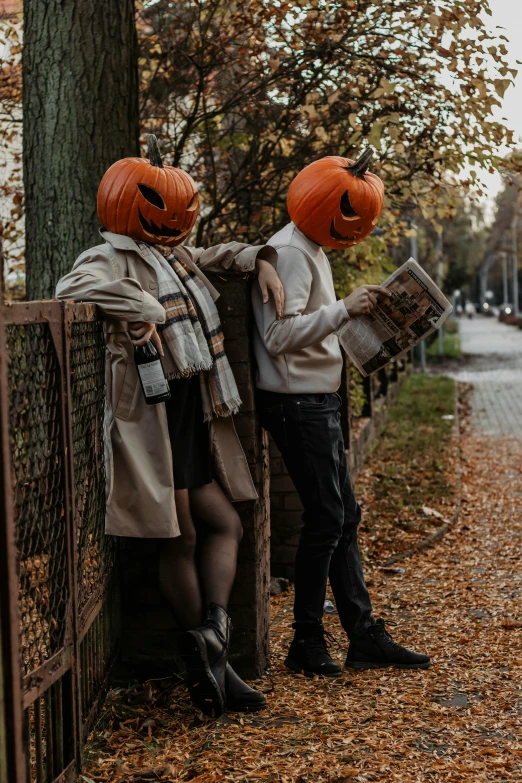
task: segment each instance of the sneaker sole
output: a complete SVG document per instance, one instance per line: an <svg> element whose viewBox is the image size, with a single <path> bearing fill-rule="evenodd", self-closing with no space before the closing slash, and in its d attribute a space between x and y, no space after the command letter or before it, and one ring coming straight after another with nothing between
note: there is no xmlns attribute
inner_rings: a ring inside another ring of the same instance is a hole
<svg viewBox="0 0 522 783"><path fill-rule="evenodd" d="M430 668L431 662L415 664L396 664L365 662L345 662L345 668L350 669L359 670L382 669L389 668L413 670L420 669L425 670Z"/></svg>
<svg viewBox="0 0 522 783"><path fill-rule="evenodd" d="M223 714L225 707L224 699L218 684L211 670L208 658L205 641L198 632L188 631L179 642L179 652L185 666L189 692L193 705L207 716L217 718Z"/></svg>
<svg viewBox="0 0 522 783"><path fill-rule="evenodd" d="M266 702L262 703L249 705L231 705L227 704L225 709L229 712L257 712L262 710L267 707L267 703Z"/></svg>
<svg viewBox="0 0 522 783"><path fill-rule="evenodd" d="M329 673L325 672L313 672L306 670L299 666L293 661L289 658L286 658L284 665L289 669L294 672L298 674L302 674L307 677L312 678L315 676L322 677L334 678L342 676L342 671Z"/></svg>

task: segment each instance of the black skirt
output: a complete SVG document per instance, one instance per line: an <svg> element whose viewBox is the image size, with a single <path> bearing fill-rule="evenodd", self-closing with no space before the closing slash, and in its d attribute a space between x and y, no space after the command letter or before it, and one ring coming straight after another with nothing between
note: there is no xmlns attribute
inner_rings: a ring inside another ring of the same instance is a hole
<svg viewBox="0 0 522 783"><path fill-rule="evenodd" d="M175 489L195 488L212 482L212 474L208 423L204 419L199 377L197 374L189 378L169 381L171 397L166 403L166 408L173 463L174 483Z"/></svg>

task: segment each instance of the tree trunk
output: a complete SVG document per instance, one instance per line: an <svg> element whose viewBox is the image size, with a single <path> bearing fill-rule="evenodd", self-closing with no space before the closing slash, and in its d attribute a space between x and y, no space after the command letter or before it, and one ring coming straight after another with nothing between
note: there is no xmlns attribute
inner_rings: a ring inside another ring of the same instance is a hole
<svg viewBox="0 0 522 783"><path fill-rule="evenodd" d="M96 190L105 170L118 159L139 154L139 135L137 49L134 0L24 0L23 101L23 149L25 190L27 298L52 298L57 280L69 270L80 252L100 242L96 209Z"/></svg>

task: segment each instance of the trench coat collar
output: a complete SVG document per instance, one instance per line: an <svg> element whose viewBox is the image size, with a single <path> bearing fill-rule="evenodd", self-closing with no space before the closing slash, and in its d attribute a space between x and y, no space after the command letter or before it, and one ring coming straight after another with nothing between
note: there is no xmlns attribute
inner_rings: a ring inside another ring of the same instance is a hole
<svg viewBox="0 0 522 783"><path fill-rule="evenodd" d="M137 253L146 263L154 269L154 265L146 252L131 238L127 236L114 233L100 227L99 232L103 239L107 242L114 248L118 250L128 251ZM185 264L190 267L195 274L199 277L210 292L214 302L221 296L217 290L194 262L189 253L185 250L182 259Z"/></svg>
<svg viewBox="0 0 522 783"><path fill-rule="evenodd" d="M139 246L135 240L127 236L114 233L103 228L100 228L99 232L103 239L107 242L114 248L118 250L129 251L137 253L145 262L152 266L153 264L148 256L146 251Z"/></svg>
<svg viewBox="0 0 522 783"><path fill-rule="evenodd" d="M137 244L134 240L127 236L114 233L103 228L99 228L99 232L103 239L116 249L131 251L138 253L141 252Z"/></svg>

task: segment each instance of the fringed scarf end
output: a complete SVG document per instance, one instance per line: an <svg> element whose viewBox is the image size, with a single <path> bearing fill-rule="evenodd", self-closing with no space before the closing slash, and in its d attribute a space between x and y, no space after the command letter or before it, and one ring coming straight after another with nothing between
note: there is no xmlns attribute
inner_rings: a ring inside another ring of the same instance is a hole
<svg viewBox="0 0 522 783"><path fill-rule="evenodd" d="M202 361L188 368L183 371L175 370L166 373L167 380L176 380L189 378L201 372L206 372L212 369L213 363L211 359L210 363L207 361Z"/></svg>
<svg viewBox="0 0 522 783"><path fill-rule="evenodd" d="M204 413L204 422L210 422L215 417L219 417L223 418L232 416L238 414L242 404L241 398L237 397L230 400L225 404L216 406L211 410Z"/></svg>

